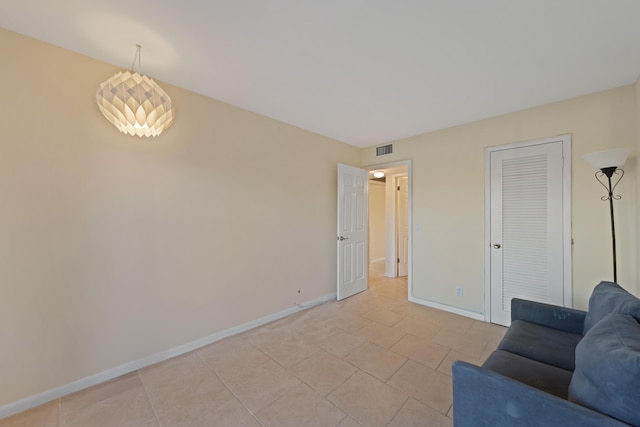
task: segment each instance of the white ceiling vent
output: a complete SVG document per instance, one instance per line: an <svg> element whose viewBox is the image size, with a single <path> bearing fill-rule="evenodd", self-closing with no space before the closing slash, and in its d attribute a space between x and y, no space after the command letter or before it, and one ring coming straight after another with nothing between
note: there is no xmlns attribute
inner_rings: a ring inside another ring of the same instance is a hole
<svg viewBox="0 0 640 427"><path fill-rule="evenodd" d="M376 148L376 156L380 156L390 154L394 153L393 152L393 145L391 144L386 145L377 147Z"/></svg>

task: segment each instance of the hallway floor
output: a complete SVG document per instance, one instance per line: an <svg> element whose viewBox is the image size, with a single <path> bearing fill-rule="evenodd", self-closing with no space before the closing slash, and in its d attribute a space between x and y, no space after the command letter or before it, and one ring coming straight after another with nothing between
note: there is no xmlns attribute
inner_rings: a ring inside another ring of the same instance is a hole
<svg viewBox="0 0 640 427"><path fill-rule="evenodd" d="M0 421L0 427L33 426L44 427L97 426L342 426L451 426L452 393L450 366L456 358L479 364L491 353L505 332L505 328L407 302L407 278L391 279L382 276L383 264L373 264L369 290L342 301L331 301L272 323L220 341L176 358L145 368Z"/></svg>

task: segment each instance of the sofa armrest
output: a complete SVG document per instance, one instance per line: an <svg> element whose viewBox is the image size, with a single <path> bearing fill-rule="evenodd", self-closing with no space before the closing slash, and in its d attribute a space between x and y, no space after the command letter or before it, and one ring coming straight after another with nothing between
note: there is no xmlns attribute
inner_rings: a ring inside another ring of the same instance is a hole
<svg viewBox="0 0 640 427"><path fill-rule="evenodd" d="M453 379L453 419L455 427L481 427L520 426L570 426L593 427L620 427L628 425L615 419L537 389L484 368L461 361L455 361L452 367Z"/></svg>
<svg viewBox="0 0 640 427"><path fill-rule="evenodd" d="M568 332L582 334L583 331L585 318L587 313L584 311L558 306L515 298L511 300L511 321L522 320L551 328Z"/></svg>

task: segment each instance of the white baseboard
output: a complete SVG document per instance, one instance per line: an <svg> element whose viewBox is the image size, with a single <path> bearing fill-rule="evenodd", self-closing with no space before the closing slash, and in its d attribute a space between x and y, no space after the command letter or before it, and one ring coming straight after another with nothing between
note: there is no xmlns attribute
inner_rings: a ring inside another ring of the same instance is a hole
<svg viewBox="0 0 640 427"><path fill-rule="evenodd" d="M414 297L409 295L409 301L418 304L437 309L481 321L486 321L484 314L447 305Z"/></svg>
<svg viewBox="0 0 640 427"><path fill-rule="evenodd" d="M202 338L149 356L144 358L121 365L81 379L31 396L5 405L0 406L0 420L10 416L27 410L89 387L105 382L123 375L169 359L205 346L227 337L241 333L304 310L336 298L335 293L300 304L293 307Z"/></svg>
<svg viewBox="0 0 640 427"><path fill-rule="evenodd" d="M296 303L297 307L299 307L300 310L304 310L331 300L335 300L337 298L337 294L333 293L304 303Z"/></svg>

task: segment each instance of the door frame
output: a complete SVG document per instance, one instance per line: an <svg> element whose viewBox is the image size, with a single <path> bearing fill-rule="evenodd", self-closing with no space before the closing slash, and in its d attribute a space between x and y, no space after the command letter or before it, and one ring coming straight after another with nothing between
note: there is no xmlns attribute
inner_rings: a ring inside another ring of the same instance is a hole
<svg viewBox="0 0 640 427"><path fill-rule="evenodd" d="M392 173L386 175L387 181L385 192L385 211L386 215L385 226L386 239L385 250L385 277L394 278L398 278L398 271L397 260L398 256L397 235L398 220L397 213L398 209L397 200L397 178L407 176L409 171Z"/></svg>
<svg viewBox="0 0 640 427"><path fill-rule="evenodd" d="M407 178L407 220L408 220L408 173L402 173L393 175L394 185L396 188L394 200L395 207L394 216L394 224L395 258L398 262L395 263L395 277L404 277L400 275L400 249L401 245L400 240L400 224L398 212L400 209L400 193L399 189L400 185L400 178ZM407 275L408 273L408 268L409 254L407 249ZM408 239L409 225L407 221L407 239Z"/></svg>
<svg viewBox="0 0 640 427"><path fill-rule="evenodd" d="M485 321L491 322L491 232L490 228L491 212L491 163L490 158L492 152L558 142L562 142L563 162L563 259L563 298L565 307L573 307L572 292L572 242L571 201L571 133L551 137L507 144L498 146L485 147L485 248L484 254L485 262L485 302L484 313Z"/></svg>
<svg viewBox="0 0 640 427"><path fill-rule="evenodd" d="M364 166L362 168L368 171L383 169L388 169L400 167L406 167L406 173L394 174L388 175L387 178L393 178L394 182L396 176L407 176L408 180L408 240L408 272L407 276L408 286L408 297L411 298L413 294L412 279L413 239L412 234L413 230L412 223L412 191L413 186L412 177L412 160L402 160L393 162L376 164ZM396 245L395 243L396 213L397 207L395 201L395 191L393 201L390 206L386 206L387 212L391 211L393 229L394 249ZM385 195L385 205L389 205L389 200ZM395 259L398 253L393 250ZM388 268L385 265L385 276ZM397 275L397 265L394 270ZM387 240L387 248L389 243Z"/></svg>

